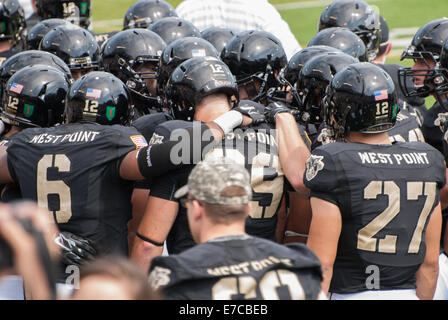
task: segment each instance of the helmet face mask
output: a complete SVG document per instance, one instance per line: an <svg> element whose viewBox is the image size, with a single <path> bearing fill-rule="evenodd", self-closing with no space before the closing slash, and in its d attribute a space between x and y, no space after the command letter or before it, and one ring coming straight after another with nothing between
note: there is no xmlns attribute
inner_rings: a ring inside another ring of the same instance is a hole
<svg viewBox="0 0 448 320"><path fill-rule="evenodd" d="M416 96L425 97L429 95L435 95L438 101L442 95L448 94L448 59L446 38L448 38L448 19L444 18L431 21L426 24L419 29L414 36L410 46L408 46L402 53L401 60L408 59L413 59L415 64L412 68L404 68L399 71L398 77L400 86L405 96L410 97Z"/></svg>
<svg viewBox="0 0 448 320"><path fill-rule="evenodd" d="M295 88L302 90L303 98L303 102L300 107L302 121L306 123L312 123L316 125L320 125L324 119L324 114L322 106L322 101L327 87L338 72L348 65L359 62L357 59L347 54L334 52L329 52L325 53L322 53L312 58L306 62L299 73L297 82L295 84Z"/></svg>
<svg viewBox="0 0 448 320"><path fill-rule="evenodd" d="M338 0L330 4L321 14L319 22L319 31L327 28L338 27L342 27L347 28L360 37L366 46L367 56L367 61L372 62L375 58L379 51L380 41L380 20L379 15L375 13L372 7L362 0Z"/></svg>
<svg viewBox="0 0 448 320"><path fill-rule="evenodd" d="M160 102L156 92L157 67L160 57L166 45L162 38L154 32L144 29L129 29L117 33L113 36L102 46L101 53L101 63L105 71L112 73L125 83L132 94L137 107L143 113L148 113L150 108L159 108Z"/></svg>
<svg viewBox="0 0 448 320"><path fill-rule="evenodd" d="M264 102L267 95L268 90L282 85L275 79L282 69L286 66L287 62L286 54L279 40L270 33L262 31L247 31L236 35L225 46L221 53L221 58L229 67L232 72L235 76L240 87L248 88L248 99L258 102Z"/></svg>

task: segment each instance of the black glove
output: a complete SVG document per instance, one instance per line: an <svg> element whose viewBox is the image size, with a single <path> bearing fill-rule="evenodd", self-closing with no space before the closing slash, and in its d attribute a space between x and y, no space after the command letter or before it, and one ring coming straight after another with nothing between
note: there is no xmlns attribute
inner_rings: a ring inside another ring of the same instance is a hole
<svg viewBox="0 0 448 320"><path fill-rule="evenodd" d="M55 243L61 247L62 251L61 253L62 261L65 265L75 265L79 266L87 261L92 260L97 253L91 241L75 235L69 232L60 232L59 235L55 239Z"/></svg>
<svg viewBox="0 0 448 320"><path fill-rule="evenodd" d="M265 113L266 121L270 123L275 124L276 121L275 118L278 113L282 113L284 112L291 113L291 110L285 103L277 101L278 102L273 102L268 105L265 109Z"/></svg>
<svg viewBox="0 0 448 320"><path fill-rule="evenodd" d="M252 125L255 125L266 122L265 116L254 106L252 105L238 105L238 106L232 109L237 111L244 115L245 115L252 119Z"/></svg>

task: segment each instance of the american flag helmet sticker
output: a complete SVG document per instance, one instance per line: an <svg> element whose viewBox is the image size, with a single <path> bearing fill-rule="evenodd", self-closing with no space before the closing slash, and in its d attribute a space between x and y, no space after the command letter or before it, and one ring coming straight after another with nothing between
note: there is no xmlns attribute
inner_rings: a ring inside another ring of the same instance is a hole
<svg viewBox="0 0 448 320"><path fill-rule="evenodd" d="M102 91L99 89L88 88L86 93L86 97L97 99L99 99L101 97Z"/></svg>

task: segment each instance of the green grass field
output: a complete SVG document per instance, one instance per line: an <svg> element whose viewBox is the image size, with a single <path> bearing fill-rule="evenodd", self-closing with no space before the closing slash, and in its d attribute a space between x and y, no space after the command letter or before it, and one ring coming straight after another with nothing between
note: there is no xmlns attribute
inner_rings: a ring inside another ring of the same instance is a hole
<svg viewBox="0 0 448 320"><path fill-rule="evenodd" d="M448 0L443 0L367 0L368 3L377 7L381 15L386 19L390 30L397 28L411 28L419 27L432 20L448 15ZM279 6L279 12L288 24L298 40L304 48L317 31L317 25L320 14L327 5L318 5L320 6L294 9L283 9ZM101 32L113 30L118 30L122 28L122 20L127 10L137 0L93 0L93 10L94 31ZM403 48L395 48L387 60L388 63L396 63L409 66L411 62L398 60ZM296 3L311 2L322 3L322 1L312 0L271 0L270 3L277 5L283 5L289 3ZM117 20L106 26L102 25L95 26L98 22L107 20ZM175 7L183 0L167 0ZM432 100L430 99L427 104L432 105Z"/></svg>

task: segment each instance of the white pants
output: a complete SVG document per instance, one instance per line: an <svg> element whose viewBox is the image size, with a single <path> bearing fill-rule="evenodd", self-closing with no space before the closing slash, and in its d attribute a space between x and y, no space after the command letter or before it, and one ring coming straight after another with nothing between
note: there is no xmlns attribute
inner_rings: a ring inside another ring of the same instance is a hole
<svg viewBox="0 0 448 320"><path fill-rule="evenodd" d="M23 283L22 277L15 275L9 275L0 278L0 300L23 300L25 299Z"/></svg>
<svg viewBox="0 0 448 320"><path fill-rule="evenodd" d="M439 274L437 282L436 289L434 297L434 300L448 300L448 257L444 254L442 253L439 257Z"/></svg>
<svg viewBox="0 0 448 320"><path fill-rule="evenodd" d="M339 294L335 293L331 294L330 300L419 300L416 294L415 289L403 289L401 290L379 290L365 291L349 294Z"/></svg>

